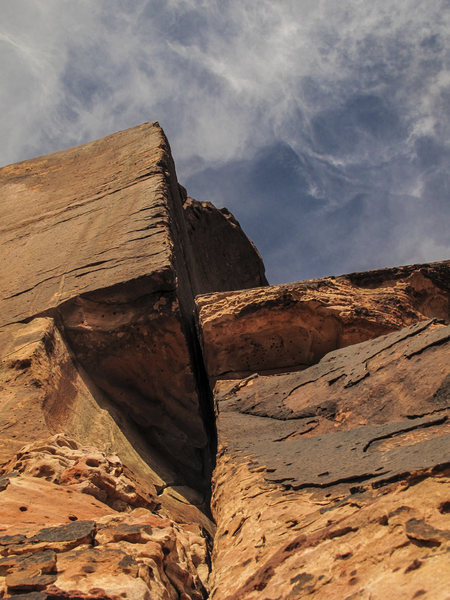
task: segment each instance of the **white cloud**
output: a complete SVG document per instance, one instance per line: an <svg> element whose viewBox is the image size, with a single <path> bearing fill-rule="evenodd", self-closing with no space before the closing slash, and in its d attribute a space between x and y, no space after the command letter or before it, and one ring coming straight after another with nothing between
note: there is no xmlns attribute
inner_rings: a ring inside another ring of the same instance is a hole
<svg viewBox="0 0 450 600"><path fill-rule="evenodd" d="M299 108L304 114L305 127L317 111L335 105L352 90L386 87L414 112L414 121L429 122L441 90L448 84L448 73L443 66L425 91L417 79L427 75L419 63L425 59L417 49L426 36L439 36L443 47L449 38L448 15L442 2L428 2L383 0L376 2L320 0L224 2L174 1L166 4L138 1L112 5L104 0L74 3L66 0L14 1L2 19L0 37L15 50L2 58L8 84L3 94L3 117L0 125L10 143L2 161L15 160L25 146L39 148L40 138L47 144L66 145L103 134L146 118L157 118L170 128L172 144L182 160L193 153L213 162L245 153L250 139L256 135L263 143L277 134L298 145L298 132L289 133ZM67 78L81 71L99 87L90 104L83 103L86 81L79 81L78 95L67 92ZM304 78L309 78L321 91L320 103L301 88ZM72 114L73 121L64 121L64 104ZM377 66L383 71L386 83L375 73ZM389 78L403 79L398 88ZM7 118L12 109L15 119Z"/></svg>
<svg viewBox="0 0 450 600"><path fill-rule="evenodd" d="M279 0L227 0L130 0L114 3L102 0L3 0L0 27L0 68L3 82L0 91L0 165L87 141L148 120L159 120L169 136L181 181L209 166L218 167L232 160L252 159L260 149L280 139L315 163L317 169L309 174L309 188L314 197L327 199L328 210L347 203L361 187L370 186L384 195L429 193L416 154L416 142L429 135L438 145L447 143L450 126L450 3L445 0L376 0ZM346 182L336 189L335 176ZM428 248L441 248L441 242L435 241ZM247 200L258 209L254 197ZM230 198L231 209L239 210Z"/></svg>

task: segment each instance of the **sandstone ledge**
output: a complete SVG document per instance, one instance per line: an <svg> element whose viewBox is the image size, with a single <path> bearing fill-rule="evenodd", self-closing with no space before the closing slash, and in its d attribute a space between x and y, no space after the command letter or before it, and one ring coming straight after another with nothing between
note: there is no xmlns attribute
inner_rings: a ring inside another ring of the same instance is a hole
<svg viewBox="0 0 450 600"><path fill-rule="evenodd" d="M448 599L447 559L449 547L450 332L449 323L450 262L416 265L267 287L260 255L227 210L191 199L178 183L167 140L157 123L151 123L60 153L0 169L0 187L3 212L0 240L6 253L0 277L2 287L0 341L0 597L21 600L217 599L298 598L383 600L387 597ZM212 522L209 510L211 469L216 458L216 433L219 443L212 483ZM196 328L193 296L207 292L224 292L198 296Z"/></svg>
<svg viewBox="0 0 450 600"><path fill-rule="evenodd" d="M313 364L330 351L382 335L428 318L438 318L448 323L450 319L450 261L395 268L240 291L228 293L201 295L196 298L199 327L207 370L211 379L240 377L254 373L273 372L303 368Z"/></svg>

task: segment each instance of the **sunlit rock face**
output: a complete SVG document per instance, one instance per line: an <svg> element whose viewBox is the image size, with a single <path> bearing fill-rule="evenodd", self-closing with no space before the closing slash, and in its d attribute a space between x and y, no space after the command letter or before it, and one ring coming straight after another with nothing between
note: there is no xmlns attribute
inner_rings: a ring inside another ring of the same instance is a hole
<svg viewBox="0 0 450 600"><path fill-rule="evenodd" d="M229 211L192 199L178 182L167 139L157 123L149 123L82 146L0 169L2 263L0 317L0 597L34 600L203 599L304 598L447 598L446 553L449 547L449 501L450 262L418 265L268 287L259 253Z"/></svg>
<svg viewBox="0 0 450 600"><path fill-rule="evenodd" d="M83 368L83 377L88 386L95 386L94 398L113 404L121 413L120 427L133 426L167 471L166 483L178 486L188 485L202 492L209 481L209 441L204 422L205 407L199 404L198 395L208 395L199 388L193 335L192 306L194 293L211 288L197 272L207 271L208 260L216 277L221 278L221 259L217 255L221 235L227 238L225 245L232 246L236 236L240 245L222 266L228 289L265 283L263 266L259 256L234 220L223 218L218 225L211 223L210 212L222 216L215 208L197 203L195 225L188 215L189 235L183 214L191 215L191 208L183 208L184 194L177 181L168 143L159 125L151 123L69 150L4 168L0 172L3 218L1 238L4 250L2 285L4 292L1 314L2 333L38 316L53 319L57 324L56 337L62 335L74 358ZM206 231L218 240L217 245L196 258ZM252 257L254 269L232 276L233 262L237 270L247 253Z"/></svg>
<svg viewBox="0 0 450 600"><path fill-rule="evenodd" d="M296 370L310 366L318 361L328 352L385 334L427 318L436 318L450 323L450 261L365 272L255 289L196 297L196 303L208 373L211 378L234 377L277 370Z"/></svg>
<svg viewBox="0 0 450 600"><path fill-rule="evenodd" d="M33 540L38 527L58 525L72 519L93 521L88 534L70 548L95 547L93 562L106 563L88 575L81 570L72 580L59 577L61 561L35 568L49 575L38 581L20 582L19 572L31 570L27 563L4 565L6 594L52 588L53 595L79 590L82 595L175 598L184 593L193 598L204 597L208 575L208 546L214 527L209 515L209 484L215 453L215 432L210 399L195 331L193 303L195 293L216 289L214 281L222 281L224 290L266 284L262 260L231 215L199 202L192 217L193 202L178 183L168 143L158 123L149 123L82 146L0 169L2 211L1 239L2 247L0 346L1 354L0 461L6 480L4 495L18 485L27 490L27 516L33 505L40 515L24 546L4 550L5 555L37 553ZM102 515L125 514L111 520L136 525L125 516L132 510L142 510L136 524L148 531L137 542L155 547L138 558L118 548L136 541L111 534L98 546L99 516L91 506L94 497ZM167 520L153 543L147 513ZM70 497L79 494L81 505L77 509L64 506L65 490ZM208 236L217 240L216 246L198 255ZM185 542L175 523L188 527ZM124 557L132 566L114 571ZM52 494L61 511L49 510ZM15 535L7 525L6 546ZM103 543L115 551L110 556L100 548ZM126 592L131 577L141 581Z"/></svg>
<svg viewBox="0 0 450 600"><path fill-rule="evenodd" d="M414 325L330 352L309 368L273 374L254 374L243 379L218 379L214 389L218 435L218 457L213 479L212 509L217 525L213 558L213 598L301 598L307 595L317 598L385 598L391 593L400 598L426 596L446 599L449 575L445 574L450 538L448 518L450 434L450 327L435 320L421 320Z"/></svg>

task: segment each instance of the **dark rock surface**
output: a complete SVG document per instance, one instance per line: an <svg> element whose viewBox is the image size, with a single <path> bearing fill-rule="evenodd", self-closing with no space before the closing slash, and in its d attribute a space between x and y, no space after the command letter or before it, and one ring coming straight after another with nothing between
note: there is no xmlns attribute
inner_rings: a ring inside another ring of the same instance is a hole
<svg viewBox="0 0 450 600"><path fill-rule="evenodd" d="M428 321L391 334L327 354L317 365L298 373L248 378L234 386L231 391L221 393L219 383L215 397L218 409L219 443L230 451L252 456L257 463L269 469L266 479L297 489L304 487L324 487L342 482L369 481L379 485L407 472L441 465L450 459L450 394L448 370L450 363L450 327L438 326Z"/></svg>
<svg viewBox="0 0 450 600"><path fill-rule="evenodd" d="M212 204L208 202L199 202L191 198L187 198L183 205L188 235L196 259L195 264L195 269L197 276L196 292L200 294L227 291L234 289L252 288L267 285L263 262L256 248L249 240L234 217L226 208L218 209Z"/></svg>
<svg viewBox="0 0 450 600"><path fill-rule="evenodd" d="M357 551L343 550L358 573L357 598L382 598L384 587L376 584L379 574L371 572L371 540L361 541L361 537L370 536L370 520L355 519L352 507L370 507L379 520L376 538L383 544L377 551L379 557L393 554L387 516L379 516L380 510L403 511L399 492L427 479L430 497L448 493L450 461L450 327L428 320L380 337L331 352L318 363L302 371L271 375L254 375L238 381L218 380L215 390L219 451L214 480L213 509L219 527L216 535L213 590L216 598L256 598L263 589L269 598L299 597L301 581L309 584L303 589L316 597L343 598L352 588L351 577L340 585L337 573L334 583L324 575L339 568L339 543L335 541L332 557L326 548L327 540L349 536L360 539L344 546L364 549ZM434 527L419 509L428 501L417 486L415 506L406 508L402 522L408 545L434 546L440 553L428 564L441 564L450 540L450 527L438 519L443 528ZM402 577L394 576L392 580L397 589L409 588L412 578L408 575L430 558L412 550ZM303 580L298 579L293 561L317 572L310 549L323 544L324 548L316 560L329 560L329 567ZM227 565L231 560L237 566L233 585ZM296 538L292 533L296 529L313 532ZM434 509L441 514L442 498ZM436 596L442 597L443 588L437 586ZM426 585L432 584L434 576L430 576ZM323 514L329 515L329 521L323 521Z"/></svg>

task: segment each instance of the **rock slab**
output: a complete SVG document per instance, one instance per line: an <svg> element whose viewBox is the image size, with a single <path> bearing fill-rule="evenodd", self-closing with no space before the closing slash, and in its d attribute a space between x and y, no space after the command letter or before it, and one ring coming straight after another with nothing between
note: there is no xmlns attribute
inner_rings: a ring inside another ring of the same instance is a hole
<svg viewBox="0 0 450 600"><path fill-rule="evenodd" d="M331 352L318 363L302 371L273 375L255 375L238 381L218 380L215 390L219 446L218 459L213 481L213 513L218 526L214 545L212 597L216 599L300 598L306 595L316 598L381 599L395 590L396 597L448 598L448 577L445 573L450 540L448 497L450 478L450 327L428 320L383 336Z"/></svg>
<svg viewBox="0 0 450 600"><path fill-rule="evenodd" d="M196 303L206 366L212 382L218 378L237 378L255 373L297 370L314 364L330 351L377 337L428 318L436 318L450 323L450 261L345 275L289 284L225 293L197 296Z"/></svg>
<svg viewBox="0 0 450 600"><path fill-rule="evenodd" d="M186 192L178 183L168 141L157 123L148 123L81 146L0 169L2 267L0 274L0 474L0 597L59 598L204 598L208 584L210 543L214 530L207 499L216 440L209 395L194 327L194 294L212 289L233 289L266 283L261 259L230 213L186 198ZM222 238L234 248L227 253L218 245L199 255L206 238Z"/></svg>

